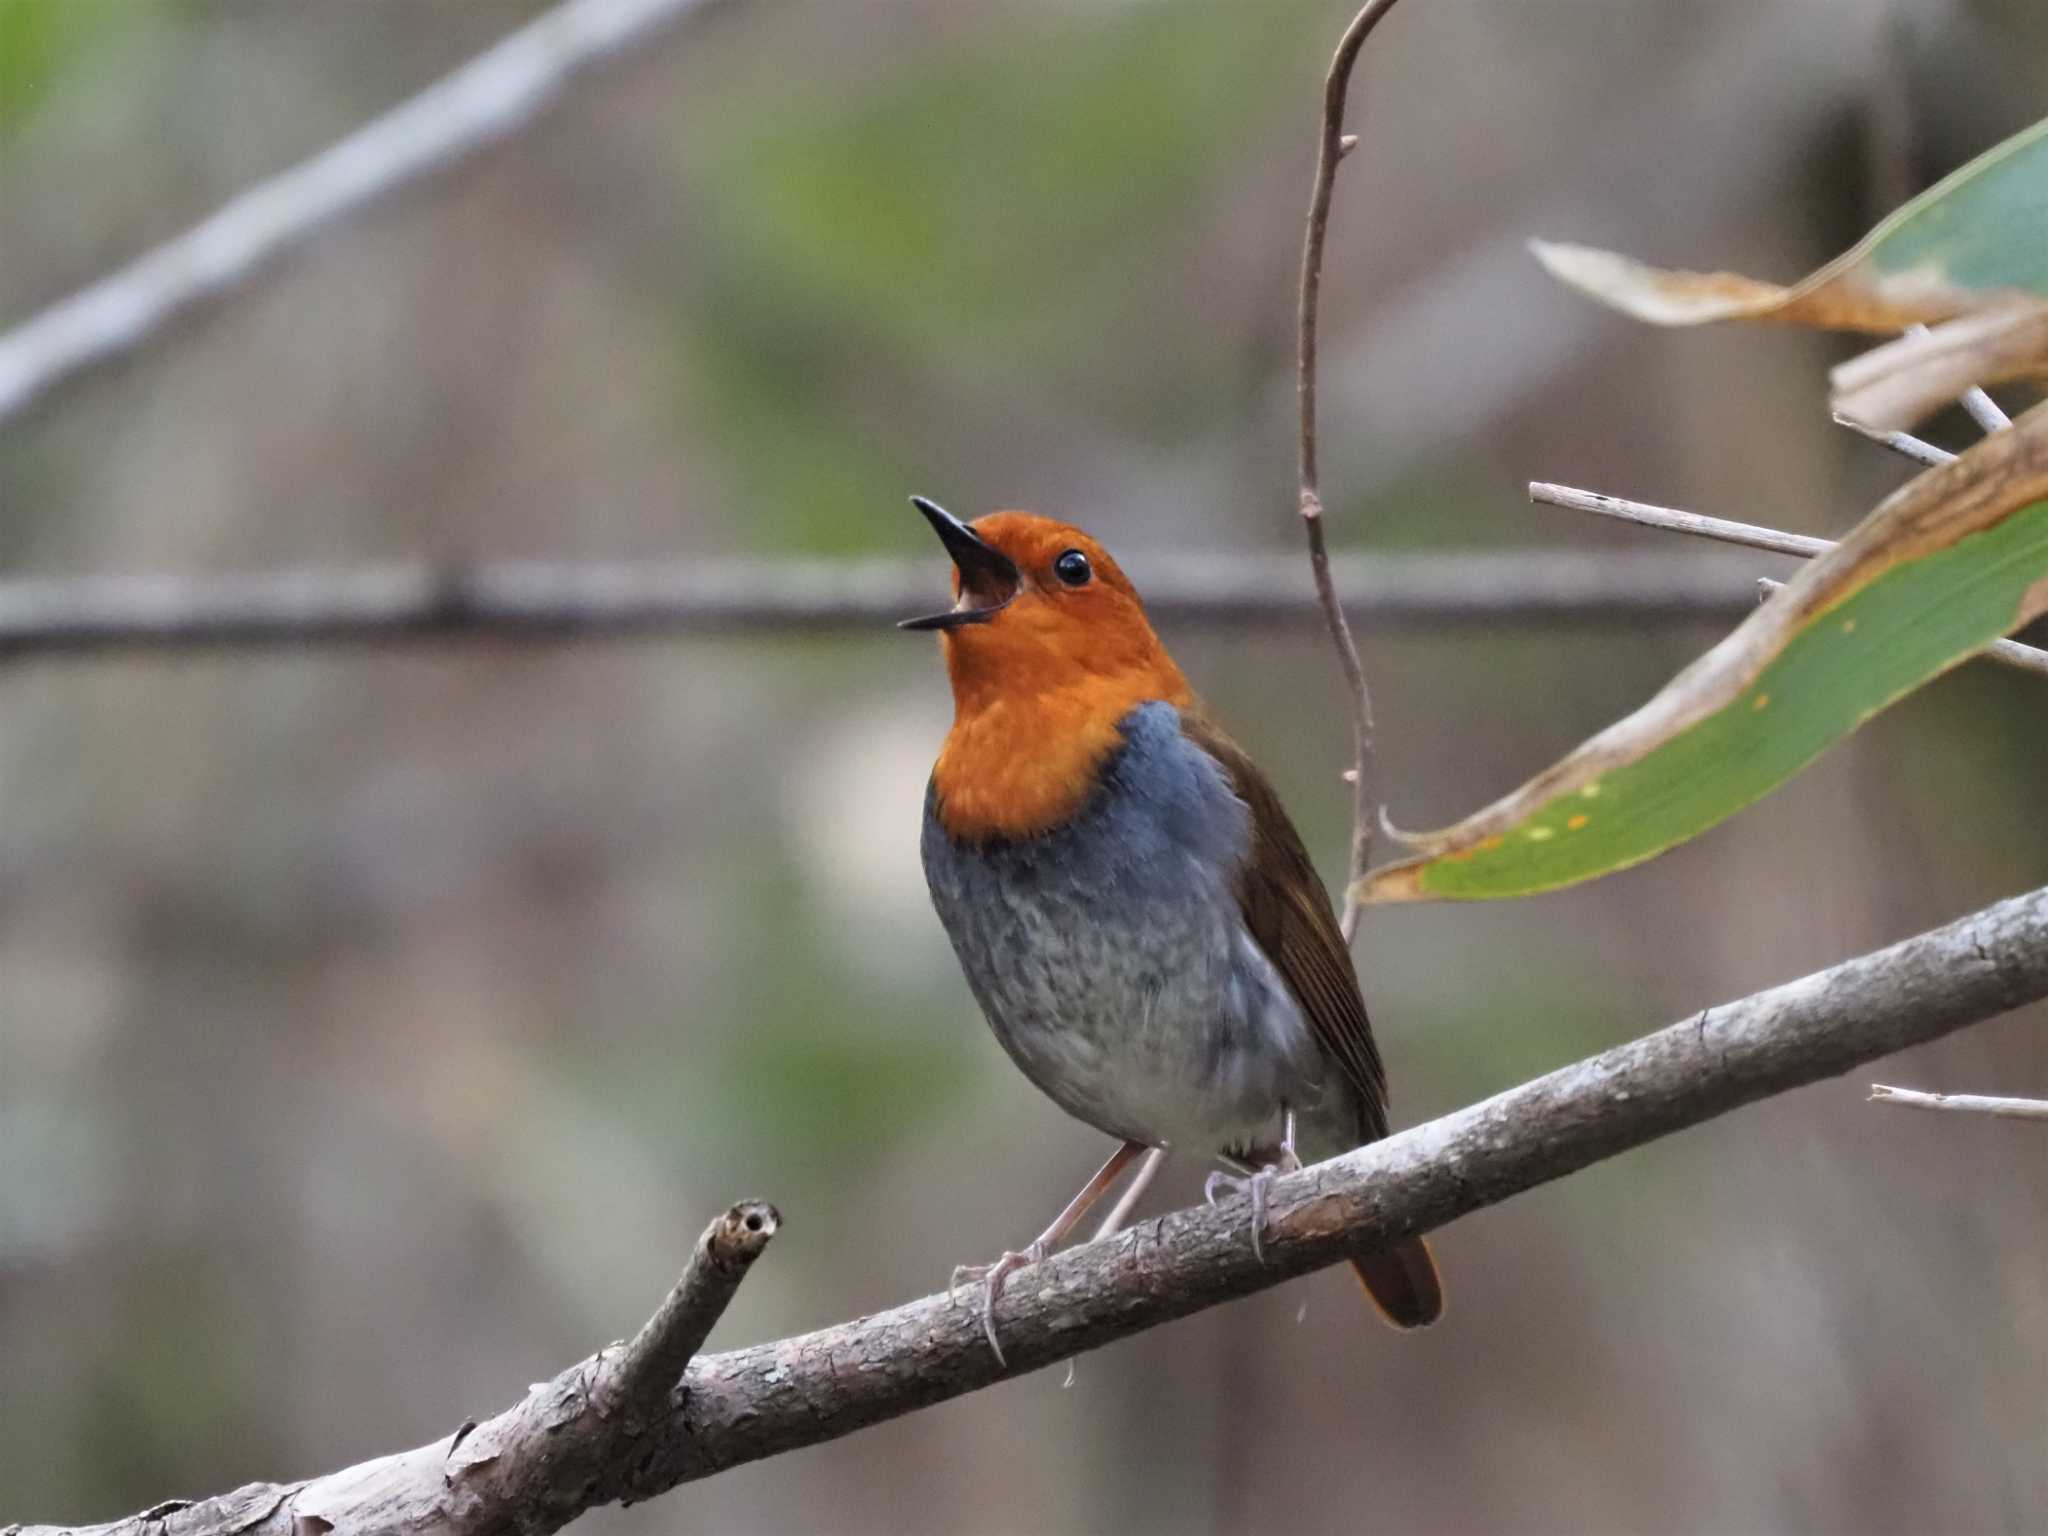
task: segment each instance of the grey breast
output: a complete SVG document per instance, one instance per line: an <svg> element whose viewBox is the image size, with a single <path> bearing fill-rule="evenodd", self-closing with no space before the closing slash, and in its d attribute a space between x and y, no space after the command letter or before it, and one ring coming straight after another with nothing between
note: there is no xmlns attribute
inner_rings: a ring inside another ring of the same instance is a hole
<svg viewBox="0 0 2048 1536"><path fill-rule="evenodd" d="M1206 1152L1267 1143L1282 1106L1315 1096L1324 1074L1291 992L1242 923L1235 880L1252 839L1249 812L1214 759L1184 736L1174 707L1154 701L1135 708L1118 723L1123 740L1081 812L1069 823L1036 837L979 844L955 843L943 830L929 789L921 851L931 895L977 1000L999 1041L1031 1080L1070 1113L1113 1135L1154 1144L1196 1145Z"/></svg>

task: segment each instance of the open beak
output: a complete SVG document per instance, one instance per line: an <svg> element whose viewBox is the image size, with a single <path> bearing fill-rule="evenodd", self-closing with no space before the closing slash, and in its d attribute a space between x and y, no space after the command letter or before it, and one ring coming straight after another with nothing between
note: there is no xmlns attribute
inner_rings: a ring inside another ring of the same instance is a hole
<svg viewBox="0 0 2048 1536"><path fill-rule="evenodd" d="M958 575L957 595L954 607L939 614L901 621L898 627L907 630L941 630L988 621L1015 597L1021 581L1019 570L1010 558L984 540L964 523L927 498L912 495L911 502L929 522L955 564Z"/></svg>

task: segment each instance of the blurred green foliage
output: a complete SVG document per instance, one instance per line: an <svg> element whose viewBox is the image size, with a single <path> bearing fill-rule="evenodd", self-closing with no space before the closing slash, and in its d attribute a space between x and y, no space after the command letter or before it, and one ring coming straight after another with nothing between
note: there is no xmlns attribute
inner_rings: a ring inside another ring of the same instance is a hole
<svg viewBox="0 0 2048 1536"><path fill-rule="evenodd" d="M154 19L171 0L0 0L0 144L46 96L59 86L67 72L120 35Z"/></svg>
<svg viewBox="0 0 2048 1536"><path fill-rule="evenodd" d="M773 540L827 553L914 541L913 525L885 526L874 517L874 486L903 484L930 449L862 407L879 377L978 370L1038 374L1072 389L1072 405L1112 430L1195 435L1238 398L1239 381L1164 368L1147 369L1137 390L1128 371L1077 372L1075 363L1132 298L1126 282L1097 280L1103 272L1131 273L1210 188L1210 167L1268 106L1242 84L1289 48L1309 16L1302 8L1214 5L1140 7L1087 27L1086 46L1076 46L1077 17L911 56L879 87L846 99L828 95L770 115L734 111L701 153L701 213L717 234L680 317L690 410L710 420L749 503L776 510Z"/></svg>

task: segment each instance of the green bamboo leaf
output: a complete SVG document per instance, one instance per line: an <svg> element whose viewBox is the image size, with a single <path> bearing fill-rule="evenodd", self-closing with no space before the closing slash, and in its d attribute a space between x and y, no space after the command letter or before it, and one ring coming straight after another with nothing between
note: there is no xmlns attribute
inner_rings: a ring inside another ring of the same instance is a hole
<svg viewBox="0 0 2048 1536"><path fill-rule="evenodd" d="M1365 902L1518 897L1569 885L1638 863L1712 826L1766 794L1878 711L2048 608L2048 404L1890 496L1838 545L1812 562L1737 629L1636 711L1496 803L1446 830L1410 837L1418 855L1369 873L1354 890Z"/></svg>
<svg viewBox="0 0 2048 1536"><path fill-rule="evenodd" d="M1733 320L1873 332L1897 331L1919 323L1936 327L1931 336L1908 337L1847 363L1833 374L1835 411L1887 430L1902 429L1952 399L1960 387L2048 375L2048 119L1996 146L1889 216L1854 248L1794 285L1784 286L1733 273L1663 270L1609 251L1533 240L1532 251L1554 276L1591 297L1650 323L1674 326Z"/></svg>

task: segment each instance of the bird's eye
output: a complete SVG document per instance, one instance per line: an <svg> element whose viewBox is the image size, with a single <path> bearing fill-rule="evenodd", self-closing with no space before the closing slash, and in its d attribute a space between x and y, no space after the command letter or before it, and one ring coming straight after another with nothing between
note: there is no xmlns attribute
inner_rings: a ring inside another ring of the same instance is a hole
<svg viewBox="0 0 2048 1536"><path fill-rule="evenodd" d="M1058 556L1053 565L1053 572L1061 582L1071 587L1080 587L1091 579L1092 571L1086 555L1078 549L1068 549Z"/></svg>

